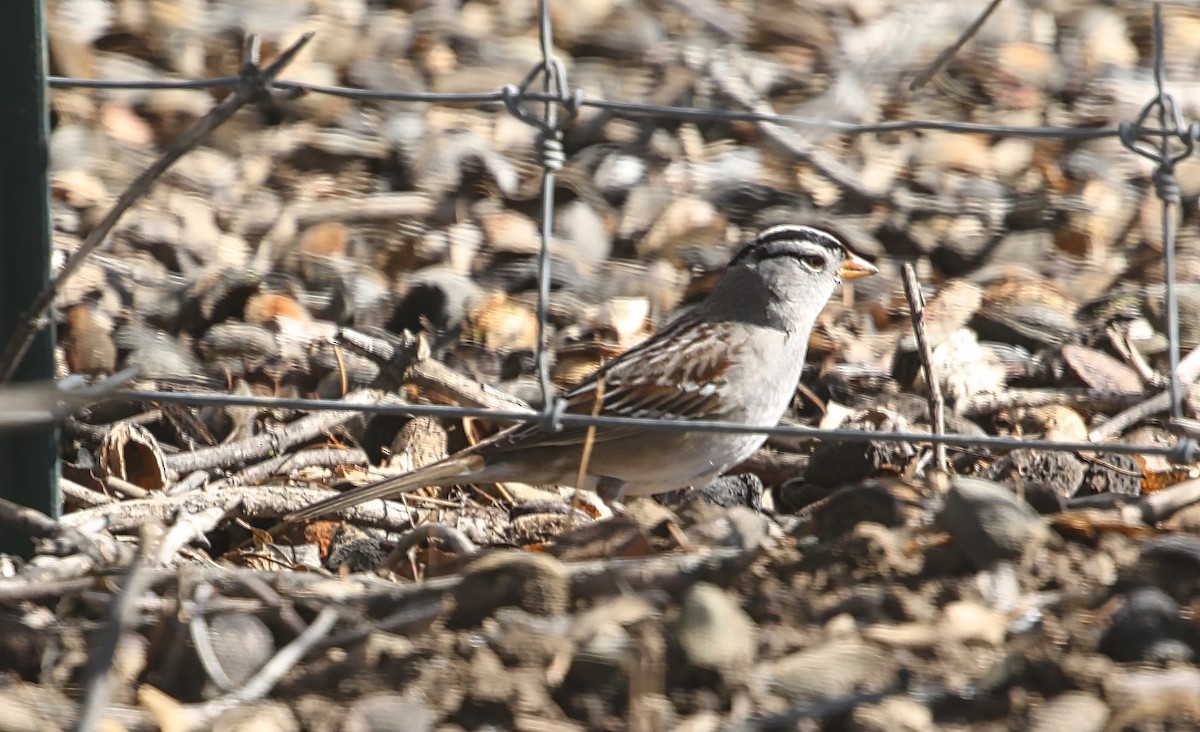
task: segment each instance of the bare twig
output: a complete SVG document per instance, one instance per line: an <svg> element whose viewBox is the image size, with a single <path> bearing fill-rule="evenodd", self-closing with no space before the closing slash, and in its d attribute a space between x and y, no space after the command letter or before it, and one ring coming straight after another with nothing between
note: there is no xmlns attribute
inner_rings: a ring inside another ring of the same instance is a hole
<svg viewBox="0 0 1200 732"><path fill-rule="evenodd" d="M149 576L144 571L151 560L162 534L161 525L148 524L143 527L141 549L127 571L124 585L117 601L110 609L110 618L107 626L90 652L83 704L80 713L77 729L84 730L95 729L105 713L111 699L113 678L111 672L112 662L121 638L127 630L133 626L137 613L135 601L149 588Z"/></svg>
<svg viewBox="0 0 1200 732"><path fill-rule="evenodd" d="M916 91L925 85L978 31L1000 4L1001 0L992 0L984 10L968 27L953 44L945 49L923 70L913 79L909 86L910 91Z"/></svg>
<svg viewBox="0 0 1200 732"><path fill-rule="evenodd" d="M10 579L0 579L0 604L15 604L29 601L36 602L48 599L60 599L93 587L96 581L93 577L73 577L48 581L34 581L21 577Z"/></svg>
<svg viewBox="0 0 1200 732"><path fill-rule="evenodd" d="M37 333L43 329L48 321L48 313L59 290L78 270L86 259L106 242L109 233L128 209L143 196L160 176L185 154L195 148L205 136L222 124L245 105L269 98L269 85L314 35L308 32L284 51L269 66L261 69L248 57L242 67L238 84L232 93L187 131L171 142L164 154L132 182L119 198L105 217L66 261L54 280L21 316L20 324L0 357L0 384L9 382Z"/></svg>
<svg viewBox="0 0 1200 732"><path fill-rule="evenodd" d="M393 221L402 219L427 217L433 212L435 203L429 196L415 193L384 193L304 202L302 206L297 206L295 212L297 226L306 227L316 223L328 221L359 222Z"/></svg>
<svg viewBox="0 0 1200 732"><path fill-rule="evenodd" d="M78 376L72 376L56 382L22 384L17 386L0 388L0 431L54 422L62 419L85 404L101 399L123 386L140 372L140 367L134 365L89 386Z"/></svg>
<svg viewBox="0 0 1200 732"><path fill-rule="evenodd" d="M431 357L428 348L418 336L410 333L393 334L380 329L358 330L343 328L337 334L338 344L375 362L394 384L405 383L415 385L427 393L439 395L458 405L507 411L534 412L525 402L460 374Z"/></svg>
<svg viewBox="0 0 1200 732"><path fill-rule="evenodd" d="M1152 526L1168 518L1183 508L1200 501L1200 479L1192 479L1180 483L1160 491L1143 496L1139 501L1137 506L1141 513L1142 520L1147 524Z"/></svg>
<svg viewBox="0 0 1200 732"><path fill-rule="evenodd" d="M383 566L389 568L395 568L401 562L409 550L422 541L433 539L441 541L449 552L466 556L478 552L478 548L462 531L446 525L437 523L427 523L419 526L405 533L397 542L395 547L385 560Z"/></svg>
<svg viewBox="0 0 1200 732"><path fill-rule="evenodd" d="M213 647L206 616L208 602L216 592L210 583L201 583L196 587L192 600L193 606L190 611L190 620L188 624L189 633L198 657L207 676L223 692L229 692L235 685L226 673Z"/></svg>
<svg viewBox="0 0 1200 732"><path fill-rule="evenodd" d="M212 508L221 509L227 513L236 511L244 517L276 518L306 507L331 495L328 490L287 486L248 486L239 488L229 487L219 491L195 491L177 496L166 496L117 502L70 513L62 518L63 525L74 527L98 520L104 521L111 532L128 532L149 521L169 522L180 511L197 513ZM409 509L398 503L378 501L367 503L346 511L341 514L349 520L393 531L405 531L411 527Z"/></svg>
<svg viewBox="0 0 1200 732"><path fill-rule="evenodd" d="M932 423L933 434L940 436L945 434L945 404L929 341L926 334L924 317L925 303L915 271L911 263L905 262L902 268L904 289L910 310L911 320L915 334L929 392L928 406ZM947 472L949 468L945 444L939 442L934 445L936 463L940 471Z"/></svg>
<svg viewBox="0 0 1200 732"><path fill-rule="evenodd" d="M53 537L59 533L59 523L52 518L34 509L25 507L0 497L0 523L18 531L28 538L32 539Z"/></svg>
<svg viewBox="0 0 1200 732"><path fill-rule="evenodd" d="M1139 397L1138 402L1090 431L1089 440L1099 442L1119 434L1141 420L1153 415L1171 409L1172 391L1168 389L1148 399ZM1175 380L1181 387L1191 386L1200 376L1200 347L1191 352L1179 362Z"/></svg>
<svg viewBox="0 0 1200 732"><path fill-rule="evenodd" d="M432 358L423 358L414 362L405 374L405 380L429 393L442 395L461 405L500 410L508 412L519 411L533 412L525 402L493 388L465 377Z"/></svg>
<svg viewBox="0 0 1200 732"><path fill-rule="evenodd" d="M596 429L595 425L589 425L586 431L575 485L578 492L579 487L584 486L594 444ZM591 413L593 417L599 415L603 406L605 382L602 374L597 380L594 395L593 406Z"/></svg>
<svg viewBox="0 0 1200 732"><path fill-rule="evenodd" d="M240 688L211 701L187 709L202 726L209 722L224 711L261 698L271 690L287 672L328 635L338 617L338 611L333 607L325 607L318 614L311 624L290 643L281 649L255 674Z"/></svg>
<svg viewBox="0 0 1200 732"><path fill-rule="evenodd" d="M976 394L956 402L954 409L955 413L963 416L972 417L991 415L1001 410L1022 407L1036 407L1050 405L1060 405L1083 408L1104 413L1115 413L1140 403L1146 398L1142 395L1089 389L1065 388L1030 389L1012 388L1002 392Z"/></svg>
<svg viewBox="0 0 1200 732"><path fill-rule="evenodd" d="M226 480L217 481L211 486L215 489L227 485L243 485L257 483L286 471L293 473L307 467L322 467L356 465L367 465L370 459L362 448L351 448L331 447L329 448L313 448L278 456L248 467Z"/></svg>
<svg viewBox="0 0 1200 732"><path fill-rule="evenodd" d="M228 467L279 454L289 448L305 443L324 432L359 416L359 412L346 411L310 414L287 425L247 439L210 448L205 448L168 456L164 462L168 469L180 474L217 467ZM350 395L346 401L353 403L371 403L381 400L381 392L374 390L361 390Z"/></svg>

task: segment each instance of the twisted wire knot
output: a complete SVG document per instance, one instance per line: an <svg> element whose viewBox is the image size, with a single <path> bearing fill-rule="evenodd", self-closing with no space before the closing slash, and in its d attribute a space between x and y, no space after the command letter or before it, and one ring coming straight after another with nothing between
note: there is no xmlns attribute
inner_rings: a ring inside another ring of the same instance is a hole
<svg viewBox="0 0 1200 732"><path fill-rule="evenodd" d="M1185 437L1181 437L1177 441L1172 451L1167 457L1172 464L1179 465L1189 465L1193 464L1200 459L1200 447L1194 439Z"/></svg>
<svg viewBox="0 0 1200 732"><path fill-rule="evenodd" d="M561 431L563 427L561 420L567 405L565 401L557 396L551 395L549 401L543 409L538 420L538 425L544 432L551 433L556 433Z"/></svg>
<svg viewBox="0 0 1200 732"><path fill-rule="evenodd" d="M1158 199L1169 204L1181 204L1182 196L1181 189L1177 178L1174 172L1174 165L1172 161L1168 160L1157 166L1152 175L1152 179Z"/></svg>
<svg viewBox="0 0 1200 732"><path fill-rule="evenodd" d="M557 172L561 170L566 160L566 156L563 144L561 140L561 131L552 138L543 132L538 135L537 145L538 159L539 164L545 169L552 172Z"/></svg>

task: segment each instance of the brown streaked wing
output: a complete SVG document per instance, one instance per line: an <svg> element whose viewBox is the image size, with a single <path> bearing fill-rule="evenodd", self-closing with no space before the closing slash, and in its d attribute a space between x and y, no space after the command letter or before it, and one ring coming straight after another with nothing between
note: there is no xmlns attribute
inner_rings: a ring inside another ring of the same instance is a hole
<svg viewBox="0 0 1200 732"><path fill-rule="evenodd" d="M742 342L733 340L730 324L698 322L685 317L600 368L567 393L565 413L590 416L594 411L598 384L603 381L601 415L629 417L673 419L721 419L720 401L724 374L739 356ZM543 433L535 422L512 427L475 447L491 453L533 446L564 446L582 444L587 428L571 425L556 433ZM595 438L598 442L612 440L637 432L635 427L598 429Z"/></svg>

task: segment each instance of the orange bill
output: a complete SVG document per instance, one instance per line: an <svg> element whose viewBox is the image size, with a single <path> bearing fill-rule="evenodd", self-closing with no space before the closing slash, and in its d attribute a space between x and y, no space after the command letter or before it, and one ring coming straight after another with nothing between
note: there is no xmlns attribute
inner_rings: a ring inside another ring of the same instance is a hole
<svg viewBox="0 0 1200 732"><path fill-rule="evenodd" d="M869 276L877 273L878 269L868 261L849 251L846 260L841 266L839 270L839 276L844 280L849 280Z"/></svg>

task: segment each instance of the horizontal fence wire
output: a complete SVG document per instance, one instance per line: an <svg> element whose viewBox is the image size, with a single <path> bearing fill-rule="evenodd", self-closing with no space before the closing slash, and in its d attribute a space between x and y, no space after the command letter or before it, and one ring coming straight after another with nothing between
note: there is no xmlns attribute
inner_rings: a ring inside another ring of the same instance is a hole
<svg viewBox="0 0 1200 732"><path fill-rule="evenodd" d="M630 427L652 430L717 432L862 442L879 441L951 445L966 448L1027 449L1061 451L1099 451L1121 454L1162 455L1181 465L1197 461L1197 443L1183 436L1172 446L1142 446L1117 443L1068 442L971 435L939 435L911 432L881 432L774 425L750 425L713 421L646 419L566 414L548 379L546 364L546 312L548 288L550 224L554 213L553 178L562 163L561 136L565 125L580 108L597 109L616 116L667 118L681 120L769 123L845 135L877 134L904 131L940 131L953 133L1070 140L1117 138L1131 151L1155 162L1155 187L1163 206L1166 293L1173 327L1169 329L1171 414L1178 417L1181 398L1178 380L1179 346L1174 270L1175 220L1179 207L1178 186L1174 181L1174 165L1192 154L1200 132L1200 122L1185 126L1171 97L1164 90L1161 8L1155 4L1155 95L1135 122L1112 127L1030 127L933 120L906 120L860 124L761 112L680 107L589 98L569 86L564 65L552 55L549 0L540 0L539 26L542 58L520 84L476 93L387 92L277 80L266 83L271 90L330 95L354 100L505 107L514 116L539 130L539 150L543 171L541 247L539 251L538 380L546 403L541 411L505 411L452 406L404 404L367 404L325 399L298 399L142 390L114 391L111 397L195 406L246 406L277 409L354 411L373 414L487 418L503 421L536 422L553 431L565 426ZM198 80L115 81L49 77L50 87L113 90L160 90L236 88L246 80L241 76ZM530 104L544 104L543 118L527 112ZM531 88L540 79L545 90ZM1169 147L1182 143L1183 153Z"/></svg>
<svg viewBox="0 0 1200 732"><path fill-rule="evenodd" d="M941 131L965 134L987 134L1009 137L1091 140L1120 136L1117 127L1040 127L997 125L969 122L929 120L906 120L871 123L853 123L793 115L731 110L708 109L597 99L584 96L579 102L580 106L603 110L619 116L650 117L721 122L766 122L846 135L880 134L907 131ZM271 83L273 89L327 95L366 101L449 104L481 106L503 104L504 91L468 93L388 92L281 80ZM149 81L88 80L64 77L49 77L51 88L74 88L118 90L171 90L233 88L239 83L239 77L221 77L209 80ZM523 101L544 103L560 101L558 96L540 92L524 92ZM1175 129L1144 127L1140 134L1151 137L1162 137L1176 134Z"/></svg>

